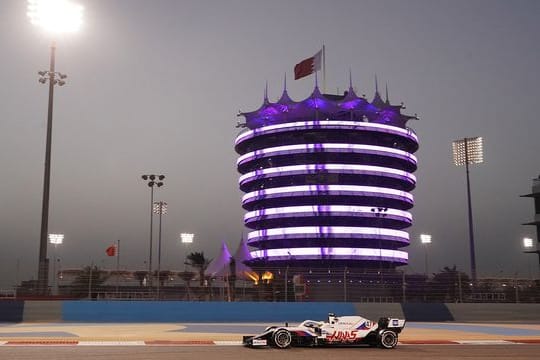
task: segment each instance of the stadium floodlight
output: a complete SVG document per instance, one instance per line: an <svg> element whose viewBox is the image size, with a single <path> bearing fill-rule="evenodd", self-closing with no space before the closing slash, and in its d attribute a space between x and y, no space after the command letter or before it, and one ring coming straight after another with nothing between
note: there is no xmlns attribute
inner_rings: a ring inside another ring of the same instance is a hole
<svg viewBox="0 0 540 360"><path fill-rule="evenodd" d="M55 60L56 42L52 40L50 50L50 66L48 71L38 71L40 77L38 81L42 84L49 83L49 94L45 151L44 173L42 207L38 272L38 291L40 295L46 295L48 291L48 283L49 261L47 257L47 247L49 204L50 183L51 153L54 88L55 84L62 87L65 83L64 79L68 76L55 71ZM79 29L82 23L82 17L83 7L68 0L28 0L27 13L31 23L50 33L59 34L73 32ZM56 79L58 76L60 80Z"/></svg>
<svg viewBox="0 0 540 360"><path fill-rule="evenodd" d="M57 245L63 244L64 234L49 234L48 236L50 244Z"/></svg>
<svg viewBox="0 0 540 360"><path fill-rule="evenodd" d="M64 234L48 234L49 242L49 243L54 245L53 254L53 284L52 282L54 292L57 293L57 274L56 269L57 263L56 250L57 246L63 244ZM60 261L60 259L57 260Z"/></svg>
<svg viewBox="0 0 540 360"><path fill-rule="evenodd" d="M420 237L421 243L424 244L430 244L432 239L432 236L428 234L421 234Z"/></svg>
<svg viewBox="0 0 540 360"><path fill-rule="evenodd" d="M82 19L83 7L80 5L67 0L28 0L27 14L32 24L38 26L51 33L66 33L78 31L82 24Z"/></svg>
<svg viewBox="0 0 540 360"><path fill-rule="evenodd" d="M421 234L420 237L421 244L424 246L425 256L425 273L426 279L427 281L428 273L428 244L429 246L432 242L432 236L428 234Z"/></svg>
<svg viewBox="0 0 540 360"><path fill-rule="evenodd" d="M189 244L193 243L194 235L193 233L181 233L180 236L181 242L185 244Z"/></svg>
<svg viewBox="0 0 540 360"><path fill-rule="evenodd" d="M454 141L452 144L453 152L453 156L454 162L456 166L461 166L467 164L476 164L483 163L483 137L475 137L473 138L466 138Z"/></svg>
<svg viewBox="0 0 540 360"><path fill-rule="evenodd" d="M164 185L164 183L160 181L159 182L153 181L157 178L162 180L166 177L160 173L159 175L153 174L144 174L140 176L147 184L150 189L150 223L149 246L148 272L148 273L152 275L153 268L152 269L153 241L153 214L155 210L154 197L154 187L158 188ZM152 276L149 276L149 285L152 289Z"/></svg>
<svg viewBox="0 0 540 360"><path fill-rule="evenodd" d="M167 214L167 203L163 201L154 202L153 211L159 215L159 222L158 245L158 262L157 275L158 279L157 284L157 298L160 299L161 272L161 263L162 241L162 216Z"/></svg>
<svg viewBox="0 0 540 360"><path fill-rule="evenodd" d="M468 206L469 234L470 259L471 269L471 276L473 283L476 283L477 276L476 275L475 247L474 242L474 233L470 186L469 171L469 164L476 164L483 163L483 137L474 137L472 138L465 138L453 141L452 145L453 153L453 158L455 166L460 166L465 165L466 171L467 192Z"/></svg>
<svg viewBox="0 0 540 360"><path fill-rule="evenodd" d="M527 249L531 249L534 245L533 243L533 239L528 237L524 237L523 240L523 247Z"/></svg>

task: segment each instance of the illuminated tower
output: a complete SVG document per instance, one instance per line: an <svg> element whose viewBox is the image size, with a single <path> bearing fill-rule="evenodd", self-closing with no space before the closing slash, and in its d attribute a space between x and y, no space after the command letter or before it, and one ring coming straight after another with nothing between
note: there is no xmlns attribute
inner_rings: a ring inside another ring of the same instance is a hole
<svg viewBox="0 0 540 360"><path fill-rule="evenodd" d="M247 212L244 218L245 226L251 230L247 236L247 244L252 247L250 265L327 267L334 266L388 268L408 264L408 253L401 249L409 245L409 236L405 229L412 225L412 217L409 211L413 206L412 191L417 183L413 173L417 167L417 160L413 154L418 148L418 140L415 132L406 127L407 121L415 117L401 114L402 105L390 105L387 93L385 102L381 97L377 88L372 102L355 94L351 83L347 92L343 96L322 94L316 85L312 94L305 100L296 103L289 97L285 88L281 97L276 103L271 103L266 92L262 106L257 111L240 113L245 119L245 130L236 137L235 149L239 156L237 166L240 173L239 185L244 194L241 204Z"/></svg>
<svg viewBox="0 0 540 360"><path fill-rule="evenodd" d="M535 216L533 221L522 224L525 225L531 225L536 227L537 243L536 250L532 250L532 238L530 246L531 247L527 246L525 253L536 253L538 256L539 264L540 266L540 174L537 178L533 179L532 192L526 195L522 195L522 197L529 197L534 199Z"/></svg>

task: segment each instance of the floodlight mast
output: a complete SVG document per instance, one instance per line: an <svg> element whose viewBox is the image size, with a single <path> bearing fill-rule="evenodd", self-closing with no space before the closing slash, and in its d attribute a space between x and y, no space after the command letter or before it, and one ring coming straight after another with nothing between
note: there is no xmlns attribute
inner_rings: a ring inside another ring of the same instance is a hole
<svg viewBox="0 0 540 360"><path fill-rule="evenodd" d="M55 59L56 43L52 40L50 50L50 66L48 71L39 71L39 82L43 84L49 82L49 92L47 122L46 141L43 188L42 209L38 270L38 293L41 295L48 295L48 283L49 261L47 257L47 248L49 205L52 128L53 110L54 85L63 86L65 82L66 75L55 72ZM67 0L58 0L54 1L46 0L28 0L28 10L27 14L32 24L42 28L48 32L59 34L59 33L72 32L78 30L82 22L82 6L73 3Z"/></svg>
<svg viewBox="0 0 540 360"><path fill-rule="evenodd" d="M157 299L160 300L161 268L161 260L162 238L162 216L167 214L167 203L163 201L154 202L154 209L153 207L154 213L159 214L159 222L158 245L158 258L157 279Z"/></svg>
<svg viewBox="0 0 540 360"><path fill-rule="evenodd" d="M428 246L431 244L432 240L432 236L428 234L421 234L420 237L421 242L424 247L425 255L425 272L426 280L427 282L428 274Z"/></svg>
<svg viewBox="0 0 540 360"><path fill-rule="evenodd" d="M483 163L483 141L482 137L476 137L474 138L466 138L454 141L453 145L454 161L456 166L465 165L466 171L467 196L468 208L469 235L470 255L471 278L474 284L476 284L477 278L475 253L474 234L472 207L469 172L469 164Z"/></svg>

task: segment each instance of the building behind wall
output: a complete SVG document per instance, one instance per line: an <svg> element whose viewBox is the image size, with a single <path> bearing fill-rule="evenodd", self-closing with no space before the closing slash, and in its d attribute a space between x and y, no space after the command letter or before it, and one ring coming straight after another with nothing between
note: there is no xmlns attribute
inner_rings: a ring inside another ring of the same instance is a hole
<svg viewBox="0 0 540 360"><path fill-rule="evenodd" d="M536 240L537 238L536 250L525 251L529 253L534 253L538 254L539 265L540 263L540 174L538 178L533 179L532 192L529 194L521 196L524 197L529 197L534 199L534 207L535 213L533 221L524 224L522 225L536 226Z"/></svg>
<svg viewBox="0 0 540 360"><path fill-rule="evenodd" d="M241 113L245 120L245 128L236 138L235 149L238 154L239 187L245 194L242 199L242 206L247 212L244 218L245 225L250 231L247 235L247 244L252 248L249 266L281 267L343 267L391 269L408 263L408 253L403 249L409 245L409 234L405 231L412 223L413 196L410 192L415 188L416 179L413 173L417 168L417 158L413 155L418 149L418 139L414 131L407 127L407 121L416 117L401 114L402 105L391 105L386 93L386 100L382 99L377 88L372 102L355 94L352 84L344 95L323 95L316 86L309 97L299 102L292 101L285 88L278 102L269 102L267 93L259 110Z"/></svg>

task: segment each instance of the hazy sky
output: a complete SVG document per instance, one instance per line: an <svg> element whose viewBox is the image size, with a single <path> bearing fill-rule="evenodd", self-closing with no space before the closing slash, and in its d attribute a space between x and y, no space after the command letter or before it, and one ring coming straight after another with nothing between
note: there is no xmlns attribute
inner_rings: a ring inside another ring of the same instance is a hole
<svg viewBox="0 0 540 360"><path fill-rule="evenodd" d="M180 269L186 251L203 251L210 257L216 256L223 240L233 253L244 231L234 143L238 110L249 111L260 107L266 80L272 101L281 95L284 72L288 75L289 95L299 101L310 95L314 82L313 77L292 81L293 65L326 45L327 91L346 88L350 68L357 92L372 98L376 73L382 88L387 81L392 103L405 102L407 114L418 113L420 120L408 123L420 137L418 181L411 239L409 272L424 272L424 253L417 236L424 231L434 236L429 252L430 271L450 264L469 272L465 170L452 164L451 141L462 137L483 136L485 140L485 163L471 168L478 276L528 276L536 271L536 258L521 253L521 237L536 233L521 224L533 218L533 200L518 197L531 191L531 180L540 174L540 122L536 108L540 99L540 1L438 0L263 1L247 0L214 1L78 0L85 6L84 25L80 32L57 39L57 70L69 74L67 85L55 91L49 233L65 233L65 243L55 251L65 269L93 263L112 268L116 262L105 255L105 248L121 238L123 268L141 268L148 255L150 190L139 176L145 173L162 173L168 176L154 198L170 204L163 226L163 267ZM0 166L3 175L0 190L0 289L37 276L48 87L38 83L37 71L48 69L50 37L31 25L26 16L26 1L0 0L0 36L2 76L0 91ZM179 232L195 232L195 243L188 249L178 243Z"/></svg>

